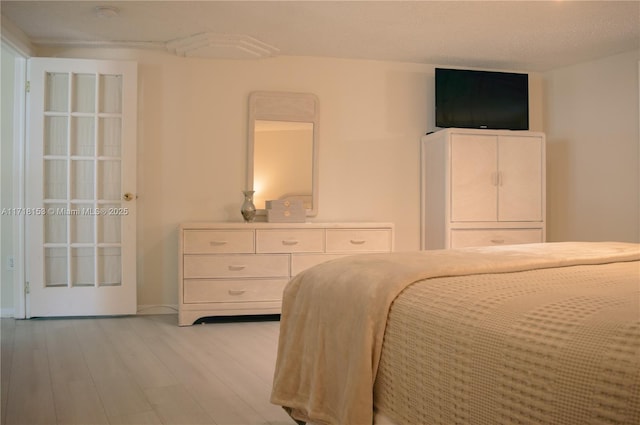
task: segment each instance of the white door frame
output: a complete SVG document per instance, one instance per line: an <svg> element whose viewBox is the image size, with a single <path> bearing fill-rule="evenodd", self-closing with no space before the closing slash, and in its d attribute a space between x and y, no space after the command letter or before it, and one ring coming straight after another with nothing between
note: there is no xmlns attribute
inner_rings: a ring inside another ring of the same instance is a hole
<svg viewBox="0 0 640 425"><path fill-rule="evenodd" d="M17 58L15 64L14 105L14 121L13 146L14 150L13 191L13 206L19 208L25 208L25 153L27 139L26 104L27 61L29 57L34 56L35 51L28 36L18 27L2 15L1 20L1 40L3 46L16 54ZM16 216L14 220L12 233L14 262L13 285L13 317L22 319L26 318L27 306L27 297L25 292L26 280L25 243L25 221L23 216Z"/></svg>
<svg viewBox="0 0 640 425"><path fill-rule="evenodd" d="M14 82L13 86L14 112L12 125L13 129L13 138L11 142L13 146L13 194L11 207L21 211L25 203L25 172L26 120L26 66L28 55L20 49L15 47L15 43L8 42L3 36L2 43L2 48L8 50L16 55L14 66ZM20 214L13 214L11 236L13 250L10 254L14 259L12 284L13 290L13 318L25 318L27 310L25 288L26 275L25 256L25 223L24 216ZM6 256L2 261L2 267L6 266Z"/></svg>
<svg viewBox="0 0 640 425"><path fill-rule="evenodd" d="M25 204L25 169L26 123L26 66L27 58L23 57L16 60L15 111L19 111L14 118L14 164L18 172L14 174L14 204L22 208ZM27 310L27 298L25 289L26 275L25 248L25 217L21 215L16 218L13 238L15 250L14 267L14 318L25 318Z"/></svg>

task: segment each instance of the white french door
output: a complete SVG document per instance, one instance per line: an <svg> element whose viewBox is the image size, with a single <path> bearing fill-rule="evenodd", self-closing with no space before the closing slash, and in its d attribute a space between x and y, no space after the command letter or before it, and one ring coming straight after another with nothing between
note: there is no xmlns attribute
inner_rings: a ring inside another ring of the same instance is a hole
<svg viewBox="0 0 640 425"><path fill-rule="evenodd" d="M122 62L68 59L33 58L29 60L28 133L26 156L26 255L28 290L27 317L114 315L136 313L136 177L137 65L132 62Z"/></svg>

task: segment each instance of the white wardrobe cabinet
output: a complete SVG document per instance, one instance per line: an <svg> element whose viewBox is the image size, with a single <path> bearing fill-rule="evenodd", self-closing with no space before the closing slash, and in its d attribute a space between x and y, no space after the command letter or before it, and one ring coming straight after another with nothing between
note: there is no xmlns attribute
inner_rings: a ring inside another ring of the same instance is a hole
<svg viewBox="0 0 640 425"><path fill-rule="evenodd" d="M545 238L545 136L541 133L524 131L447 129L423 137L421 143L421 179L422 200L421 211L422 227L421 243L423 249L454 248L472 246L543 242Z"/></svg>

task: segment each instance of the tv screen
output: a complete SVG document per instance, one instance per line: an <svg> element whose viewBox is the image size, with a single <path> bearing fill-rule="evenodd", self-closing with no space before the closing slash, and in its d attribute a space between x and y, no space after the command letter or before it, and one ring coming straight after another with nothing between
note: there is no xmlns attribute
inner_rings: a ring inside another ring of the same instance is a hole
<svg viewBox="0 0 640 425"><path fill-rule="evenodd" d="M436 127L445 128L451 127L520 130L529 130L528 74L483 71L436 68L435 73L435 91Z"/></svg>

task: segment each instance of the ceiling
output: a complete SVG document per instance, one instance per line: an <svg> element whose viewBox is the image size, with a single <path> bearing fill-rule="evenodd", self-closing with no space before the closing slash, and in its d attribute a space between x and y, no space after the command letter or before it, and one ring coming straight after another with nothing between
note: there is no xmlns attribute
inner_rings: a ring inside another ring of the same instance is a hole
<svg viewBox="0 0 640 425"><path fill-rule="evenodd" d="M467 67L529 71L544 71L640 48L640 1L323 1L2 1L0 5L2 15L25 33L35 46L86 46L93 47L124 46L166 50L176 55L239 59L278 56L313 56L397 61ZM114 8L101 14L96 12L99 6Z"/></svg>

